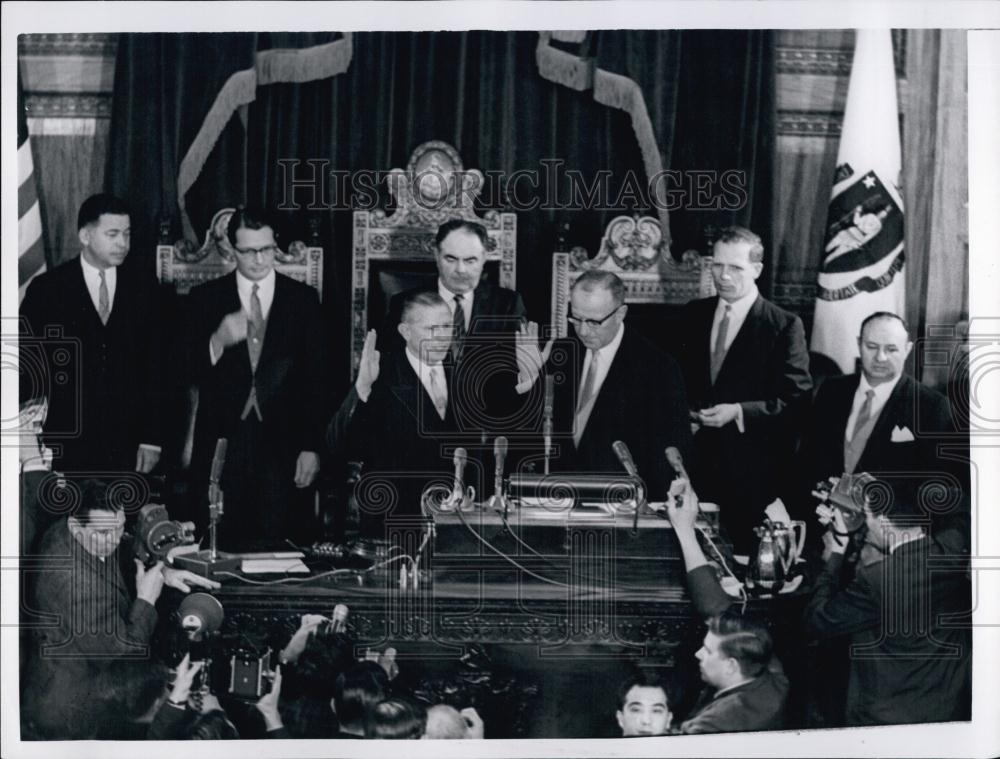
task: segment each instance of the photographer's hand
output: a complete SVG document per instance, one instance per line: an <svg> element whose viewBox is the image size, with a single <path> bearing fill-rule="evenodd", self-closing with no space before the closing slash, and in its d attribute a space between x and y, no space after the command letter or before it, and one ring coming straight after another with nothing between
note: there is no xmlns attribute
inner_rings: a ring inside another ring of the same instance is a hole
<svg viewBox="0 0 1000 759"><path fill-rule="evenodd" d="M188 570L183 570L167 567L165 567L162 571L165 586L166 585L188 594L191 590L190 585L210 589L217 589L221 587L220 583L198 575Z"/></svg>
<svg viewBox="0 0 1000 759"><path fill-rule="evenodd" d="M483 739L485 729L484 722L473 706L460 710L460 714L466 722L466 733L465 737L469 739Z"/></svg>
<svg viewBox="0 0 1000 759"><path fill-rule="evenodd" d="M281 667L277 666L270 691L261 697L256 704L256 708L260 711L264 718L266 726L268 732L283 728L283 724L281 718L278 706L279 706L281 683Z"/></svg>
<svg viewBox="0 0 1000 759"><path fill-rule="evenodd" d="M844 555L847 548L849 535L840 508L830 508L827 512L820 515L821 523L826 524L827 528L823 535L823 560L827 559L834 554ZM824 507L817 507L817 512Z"/></svg>
<svg viewBox="0 0 1000 759"><path fill-rule="evenodd" d="M311 635L320 625L327 621L326 616L306 614L302 616L300 626L293 635L286 646L279 652L279 660L282 664L295 663L305 650Z"/></svg>
<svg viewBox="0 0 1000 759"><path fill-rule="evenodd" d="M169 697L169 702L175 706L183 708L186 704L190 695L191 688L195 677L202 667L204 661L190 662L190 654L186 654L177 667L174 682Z"/></svg>

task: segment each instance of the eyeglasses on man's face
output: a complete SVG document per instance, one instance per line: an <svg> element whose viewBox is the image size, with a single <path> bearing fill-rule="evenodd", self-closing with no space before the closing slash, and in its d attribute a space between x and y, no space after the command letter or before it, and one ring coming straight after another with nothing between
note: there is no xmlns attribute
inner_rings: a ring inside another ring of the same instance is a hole
<svg viewBox="0 0 1000 759"><path fill-rule="evenodd" d="M620 304L604 317L600 319L583 319L570 314L567 318L568 322L572 324L577 330L582 326L586 326L591 329L596 329L601 327L619 311L622 305Z"/></svg>
<svg viewBox="0 0 1000 759"><path fill-rule="evenodd" d="M269 245L261 248L245 248L235 247L236 252L240 255L248 258L258 256L269 257L275 255L278 250L278 245Z"/></svg>

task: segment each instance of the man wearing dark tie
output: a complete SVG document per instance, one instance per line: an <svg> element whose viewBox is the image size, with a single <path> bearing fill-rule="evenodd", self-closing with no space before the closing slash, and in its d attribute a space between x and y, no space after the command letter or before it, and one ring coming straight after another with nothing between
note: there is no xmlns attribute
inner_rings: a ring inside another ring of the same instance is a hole
<svg viewBox="0 0 1000 759"><path fill-rule="evenodd" d="M227 549L288 535L290 529L307 521L308 493L318 473L323 426L321 354L323 343L319 303L316 290L274 271L278 245L274 222L265 211L238 207L229 221L228 237L235 250L236 271L191 289L188 332L190 373L199 388L192 467L196 482L206 483L217 439L228 439L228 450L221 482L225 497L225 514L220 531L220 543ZM197 509L196 520L203 521L202 509Z"/></svg>
<svg viewBox="0 0 1000 759"><path fill-rule="evenodd" d="M436 264L438 275L436 290L449 310L455 328L449 364L453 367L454 412L459 429L471 439L485 433L490 437L510 429L511 419L517 419L521 399L515 391L517 368L514 349L514 336L526 313L521 296L515 291L493 285L482 275L489 239L485 226L473 221L453 218L440 226L435 237ZM395 295L390 303L388 315L379 334L379 344L384 353L387 349L401 350L403 344L396 336L403 302L420 289L416 289Z"/></svg>
<svg viewBox="0 0 1000 759"><path fill-rule="evenodd" d="M22 402L46 396L49 410L42 429L44 444L54 451L53 469L66 472L87 472L94 477L110 477L116 472L151 472L161 455L163 392L163 299L153 278L122 266L129 252L130 218L126 202L112 195L100 194L85 199L78 213L79 256L32 280L19 310L30 333L21 333L21 369L46 367L36 375L22 370Z"/></svg>
<svg viewBox="0 0 1000 759"><path fill-rule="evenodd" d="M395 330L405 344L403 350L382 354L381 367L378 356L372 356L372 335L366 344L365 365L375 361L374 369L363 368L355 387L359 400L347 431L349 458L363 463L362 476L355 491L360 511L360 531L367 538L384 538L387 518L420 516L421 494L428 483L440 474L446 483L451 483L451 455L448 444L453 443L455 430L452 395L444 365L452 346L453 319L446 303L437 292L427 291L409 294L401 306L401 320ZM378 378L371 385L360 380L374 376Z"/></svg>
<svg viewBox="0 0 1000 759"><path fill-rule="evenodd" d="M540 375L533 367L545 364L546 373L566 380L554 382L553 423L559 452L552 459L553 470L618 475L625 473L612 447L618 439L629 447L641 477L646 481L648 500L663 500L672 476L664 455L665 447L676 446L685 458L690 457L691 435L687 417L687 397L681 372L674 359L626 326L625 286L615 273L589 270L576 279L570 292L569 321L576 335L556 341L540 355L537 350L537 324L528 324L519 334L518 349L522 377L517 390L525 392Z"/></svg>
<svg viewBox="0 0 1000 759"><path fill-rule="evenodd" d="M762 271L763 249L759 236L739 226L724 230L713 246L712 276L719 296L690 302L683 309L675 351L683 365L691 408L690 417L695 434L695 463L690 472L700 499L719 504L722 521L739 553L748 550L754 525L760 522L765 507L778 495L782 469L795 450L795 415L812 387L803 325L799 318L762 298L755 283Z"/></svg>

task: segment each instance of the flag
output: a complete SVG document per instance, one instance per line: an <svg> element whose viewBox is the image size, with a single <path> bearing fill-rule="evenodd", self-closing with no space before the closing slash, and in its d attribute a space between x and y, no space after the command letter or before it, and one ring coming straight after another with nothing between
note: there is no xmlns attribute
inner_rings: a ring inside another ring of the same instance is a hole
<svg viewBox="0 0 1000 759"><path fill-rule="evenodd" d="M855 47L820 269L810 350L833 359L844 373L853 373L858 354L857 339L862 321L875 311L888 311L904 317L905 300L904 251L904 217L900 186L901 157L895 71L890 30L857 30Z"/></svg>
<svg viewBox="0 0 1000 759"><path fill-rule="evenodd" d="M18 114L17 130L18 134L18 228L19 246L18 269L19 298L23 299L26 288L31 279L46 269L41 219L34 174L30 140L28 134L24 95L19 70L17 84Z"/></svg>

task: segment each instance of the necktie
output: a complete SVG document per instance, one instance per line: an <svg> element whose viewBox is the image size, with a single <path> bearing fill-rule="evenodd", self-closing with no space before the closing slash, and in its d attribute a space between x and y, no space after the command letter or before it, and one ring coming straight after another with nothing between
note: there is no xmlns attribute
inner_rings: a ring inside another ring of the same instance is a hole
<svg viewBox="0 0 1000 759"><path fill-rule="evenodd" d="M715 345L712 353L710 370L711 372L711 381L714 385L726 354L726 341L730 320L731 305L727 304L722 318L719 323Z"/></svg>
<svg viewBox="0 0 1000 759"><path fill-rule="evenodd" d="M250 300L250 317L248 321L248 348L250 356L251 366L255 371L259 361L262 345L263 319L261 303L258 295L259 285L253 284Z"/></svg>
<svg viewBox="0 0 1000 759"><path fill-rule="evenodd" d="M262 421L262 413L257 398L255 376L261 353L264 330L264 322L260 300L258 295L259 285L253 284L250 299L250 314L247 326L247 344L253 377L250 392L240 419L246 419L252 410L260 421Z"/></svg>
<svg viewBox="0 0 1000 759"><path fill-rule="evenodd" d="M574 444L578 446L593 407L598 369L598 354L597 350L590 350L590 364L579 396L576 410L573 434Z"/></svg>
<svg viewBox="0 0 1000 759"><path fill-rule="evenodd" d="M845 471L852 474L866 445L870 432L872 402L874 395L874 390L868 389L863 403L858 413L850 439L845 443Z"/></svg>
<svg viewBox="0 0 1000 759"><path fill-rule="evenodd" d="M106 280L106 275L104 270L99 270L100 281L98 299L98 311L102 324L107 324L110 314L109 293Z"/></svg>
<svg viewBox="0 0 1000 759"><path fill-rule="evenodd" d="M453 361L457 363L461 355L464 339L466 335L465 317L462 305L464 296L457 293L454 297L455 307L453 317L453 324L454 330L451 350Z"/></svg>
<svg viewBox="0 0 1000 759"><path fill-rule="evenodd" d="M439 416L442 420L445 418L447 405L447 391L442 371L442 366L438 364L429 367L430 394L435 407Z"/></svg>

